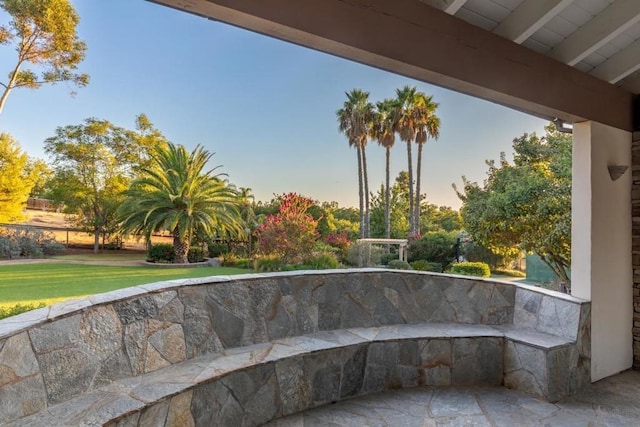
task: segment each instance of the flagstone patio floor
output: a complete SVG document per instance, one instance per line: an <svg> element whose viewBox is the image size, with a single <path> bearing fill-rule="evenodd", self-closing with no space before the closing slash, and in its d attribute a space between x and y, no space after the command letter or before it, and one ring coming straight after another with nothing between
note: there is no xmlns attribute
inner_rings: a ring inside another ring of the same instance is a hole
<svg viewBox="0 0 640 427"><path fill-rule="evenodd" d="M523 393L502 387L427 387L390 391L354 398L279 419L267 425L271 427L348 426L391 426L395 427L476 426L613 426L617 427L640 426L640 371L628 371L597 382L579 392L554 404L530 397Z"/></svg>

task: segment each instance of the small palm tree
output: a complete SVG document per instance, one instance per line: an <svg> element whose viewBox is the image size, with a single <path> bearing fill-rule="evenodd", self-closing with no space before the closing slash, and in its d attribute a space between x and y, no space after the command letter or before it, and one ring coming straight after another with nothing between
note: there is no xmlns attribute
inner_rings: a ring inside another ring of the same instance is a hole
<svg viewBox="0 0 640 427"><path fill-rule="evenodd" d="M245 229L248 246L248 253L250 258L252 254L252 246L253 232L257 225L256 215L254 209L255 201L255 197L252 193L252 189L248 187L240 187L238 195L241 208L240 214L246 228Z"/></svg>
<svg viewBox="0 0 640 427"><path fill-rule="evenodd" d="M169 230L173 236L175 263L187 263L191 237L198 233L214 234L219 233L227 233L240 236L244 234L244 225L240 215L240 200L236 190L223 179L224 174L214 174L219 167L204 171L206 165L213 155L198 145L193 152L188 153L184 146L169 143L166 147L158 147L151 155L150 165L141 170L140 178L136 179L125 193L126 198L119 210L119 218L122 223L122 230L126 233L143 233L147 235L160 230Z"/></svg>
<svg viewBox="0 0 640 427"><path fill-rule="evenodd" d="M385 237L390 239L390 161L391 149L394 145L395 141L395 134L397 130L399 111L399 106L396 100L390 99L386 99L376 103L376 114L372 131L372 137L377 140L379 144L385 148L386 153L386 170L385 193Z"/></svg>
<svg viewBox="0 0 640 427"><path fill-rule="evenodd" d="M344 103L343 108L337 111L337 117L339 124L339 130L347 136L349 145L356 148L358 164L359 196L360 218L360 233L361 237L369 237L369 195L367 169L365 148L369 137L370 136L375 114L373 105L368 99L369 93L356 88L351 91L346 93L347 99Z"/></svg>

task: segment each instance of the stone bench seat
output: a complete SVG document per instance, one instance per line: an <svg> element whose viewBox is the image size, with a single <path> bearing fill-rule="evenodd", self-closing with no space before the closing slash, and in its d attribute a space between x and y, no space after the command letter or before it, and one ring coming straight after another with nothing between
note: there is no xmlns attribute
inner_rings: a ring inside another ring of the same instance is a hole
<svg viewBox="0 0 640 427"><path fill-rule="evenodd" d="M386 389L411 387L423 385L502 385L507 377L505 368L510 365L509 345L524 345L543 355L572 345L571 340L543 333L501 325L486 325L439 323L423 323L324 331L231 349L183 361L149 373L117 381L8 425L15 426L42 425L110 425L118 427L140 425L257 425L277 418L349 397L378 392ZM199 419L192 419L192 405L198 406Z"/></svg>
<svg viewBox="0 0 640 427"><path fill-rule="evenodd" d="M365 269L261 274L168 281L134 287L57 304L0 321L0 424L31 425L91 425L109 423L124 425L170 425L255 424L340 399L381 390L422 385L479 384L504 385L554 402L589 382L590 352L590 302L549 291L505 282L432 273Z"/></svg>

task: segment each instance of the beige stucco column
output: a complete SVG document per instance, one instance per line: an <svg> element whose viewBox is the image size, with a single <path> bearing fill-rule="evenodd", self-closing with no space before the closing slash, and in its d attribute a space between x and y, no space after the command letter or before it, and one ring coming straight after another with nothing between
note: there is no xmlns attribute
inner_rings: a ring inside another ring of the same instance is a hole
<svg viewBox="0 0 640 427"><path fill-rule="evenodd" d="M591 380L595 381L630 368L633 360L632 345L633 304L632 299L633 278L632 273L631 222L631 133L591 121L574 124L573 133L572 230L572 295L591 300L592 313L591 336L592 345ZM611 178L608 167L614 165L630 166L628 170L616 180Z"/></svg>

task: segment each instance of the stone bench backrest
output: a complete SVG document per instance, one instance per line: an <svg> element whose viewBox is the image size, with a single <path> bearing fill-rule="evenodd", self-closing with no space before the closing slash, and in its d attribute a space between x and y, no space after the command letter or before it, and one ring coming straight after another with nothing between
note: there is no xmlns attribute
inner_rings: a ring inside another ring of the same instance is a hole
<svg viewBox="0 0 640 427"><path fill-rule="evenodd" d="M0 396L21 399L21 408L0 406L0 419L14 419L43 409L45 405L60 403L116 380L150 372L187 359L232 348L325 330L432 322L436 323L509 324L576 339L582 304L578 299L494 281L424 273L367 269L254 275L166 282L118 291L29 313L0 322L0 371L7 373L8 382L0 382Z"/></svg>

